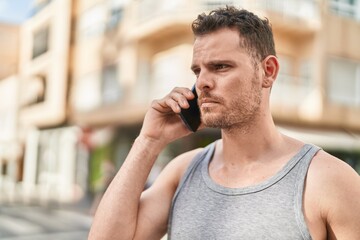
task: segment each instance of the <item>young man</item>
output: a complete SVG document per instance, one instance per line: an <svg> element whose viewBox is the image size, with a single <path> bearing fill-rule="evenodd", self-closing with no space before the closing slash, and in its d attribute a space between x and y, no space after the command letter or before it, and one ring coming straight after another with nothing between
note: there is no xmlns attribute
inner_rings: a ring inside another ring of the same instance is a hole
<svg viewBox="0 0 360 240"><path fill-rule="evenodd" d="M203 126L222 129L222 138L204 149L198 149L182 154L168 164L152 187L143 192L147 177L158 155L168 143L191 133L182 122L179 113L194 96L188 88L176 88L163 99L153 101L145 117L142 129L123 165L106 192L95 216L89 239L159 239L168 231L168 238L185 240L196 239L334 239L349 240L360 239L360 182L358 174L346 164L316 147L283 135L276 130L269 108L269 99L271 88L278 74L279 66L276 56L271 27L268 22L245 10L238 10L231 6L198 16L192 25L195 36L192 69L196 76L196 88Z"/></svg>

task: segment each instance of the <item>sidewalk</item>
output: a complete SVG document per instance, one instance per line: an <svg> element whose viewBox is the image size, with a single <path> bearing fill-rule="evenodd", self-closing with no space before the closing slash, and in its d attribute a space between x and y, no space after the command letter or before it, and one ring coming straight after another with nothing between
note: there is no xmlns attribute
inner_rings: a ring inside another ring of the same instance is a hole
<svg viewBox="0 0 360 240"><path fill-rule="evenodd" d="M0 239L3 240L86 240L92 221L92 217L82 212L78 209L45 207L33 205L3 204L0 207Z"/></svg>
<svg viewBox="0 0 360 240"><path fill-rule="evenodd" d="M92 216L89 214L92 200L85 198L81 201L74 204L65 205L51 204L44 206L37 204L28 205L19 203L0 203L0 240L87 240L92 221ZM164 236L161 240L166 240L168 236Z"/></svg>

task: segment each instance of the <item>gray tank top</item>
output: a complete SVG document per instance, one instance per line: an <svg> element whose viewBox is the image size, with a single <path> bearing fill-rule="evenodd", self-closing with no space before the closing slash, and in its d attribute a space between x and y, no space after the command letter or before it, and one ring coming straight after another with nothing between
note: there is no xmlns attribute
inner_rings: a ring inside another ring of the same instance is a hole
<svg viewBox="0 0 360 240"><path fill-rule="evenodd" d="M257 185L241 188L227 188L216 183L209 177L208 167L214 153L215 143L212 143L196 156L182 178L173 199L169 217L168 239L177 240L211 240L216 239L227 240L242 239L247 240L260 239L289 240L312 239L306 225L302 209L302 199L305 179L310 162L320 148L306 143L297 154L289 160L287 164L277 173L269 179Z"/></svg>

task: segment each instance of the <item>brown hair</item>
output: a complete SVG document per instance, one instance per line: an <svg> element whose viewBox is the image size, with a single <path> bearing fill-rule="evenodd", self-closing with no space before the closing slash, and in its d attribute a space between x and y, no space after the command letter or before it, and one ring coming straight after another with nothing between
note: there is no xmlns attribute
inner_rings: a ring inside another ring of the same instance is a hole
<svg viewBox="0 0 360 240"><path fill-rule="evenodd" d="M226 7L217 9L212 11L208 14L202 13L192 22L192 30L195 36L201 36L225 28L235 29L239 32L240 40L240 46L245 48L250 55L256 60L262 60L269 55L276 55L275 47L271 25L267 19L262 19L253 13L243 9L240 10L232 6L226 6Z"/></svg>

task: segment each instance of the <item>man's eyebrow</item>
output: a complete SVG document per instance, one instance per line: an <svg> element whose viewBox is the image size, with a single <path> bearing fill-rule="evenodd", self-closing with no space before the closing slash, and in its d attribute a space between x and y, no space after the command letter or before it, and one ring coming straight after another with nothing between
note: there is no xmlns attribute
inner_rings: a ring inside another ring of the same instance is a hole
<svg viewBox="0 0 360 240"><path fill-rule="evenodd" d="M224 64L231 64L231 65L235 64L235 62L231 60L225 60L219 59L217 60L213 60L208 63L207 64L207 65L211 65Z"/></svg>
<svg viewBox="0 0 360 240"><path fill-rule="evenodd" d="M190 68L193 72L194 71L198 68L198 65L196 64L192 64Z"/></svg>
<svg viewBox="0 0 360 240"><path fill-rule="evenodd" d="M220 59L216 60L212 60L206 63L205 65L210 65L225 64L235 64L235 61L231 60L225 60ZM192 71L193 70L199 67L197 64L192 64L191 67Z"/></svg>
<svg viewBox="0 0 360 240"><path fill-rule="evenodd" d="M225 60L219 59L217 60L212 60L205 64L205 65L210 66L214 66L220 64L236 65L236 62L232 60ZM193 72L194 71L199 68L199 65L197 64L192 64L190 68Z"/></svg>

